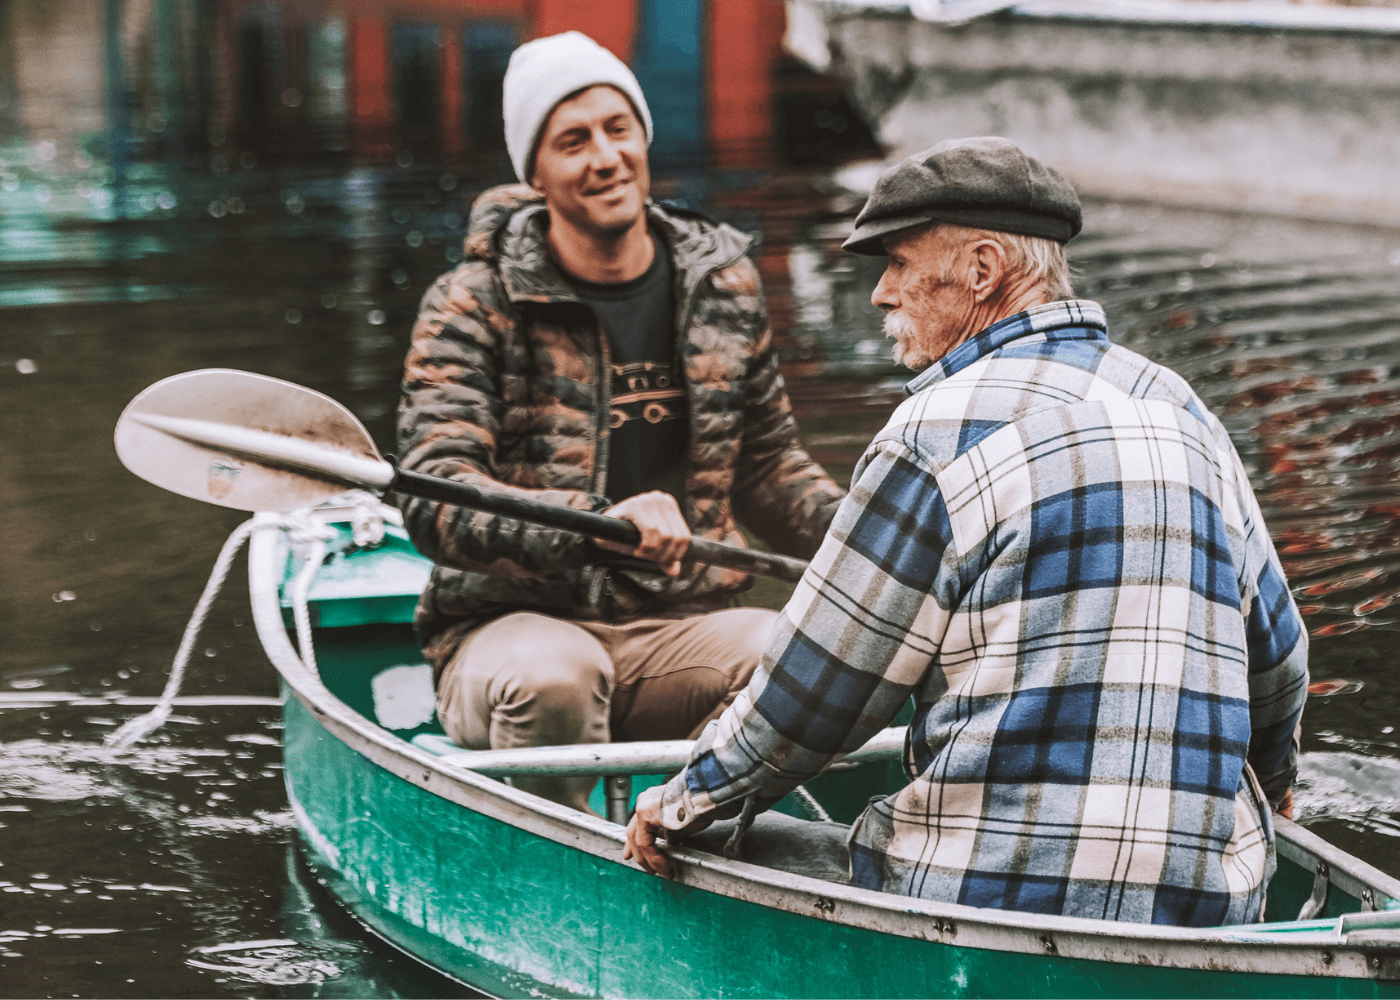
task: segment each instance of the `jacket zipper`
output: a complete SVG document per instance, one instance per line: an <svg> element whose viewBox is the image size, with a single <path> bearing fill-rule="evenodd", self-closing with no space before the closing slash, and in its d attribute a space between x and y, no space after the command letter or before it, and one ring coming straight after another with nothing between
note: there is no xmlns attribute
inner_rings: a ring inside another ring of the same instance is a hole
<svg viewBox="0 0 1400 1000"><path fill-rule="evenodd" d="M682 318L677 327L676 349L680 354L682 371L686 371L688 365L685 347L689 344L688 333L693 314L694 304L701 286L718 270L731 266L743 257L742 251L739 256L725 262L717 264L706 270L695 284L682 306ZM689 411L687 423L687 470L685 495L687 506L694 507L691 498L694 492L690 487L690 459L695 453L695 423L694 419L695 408L693 395L695 388L687 373L687 403ZM689 515L690 511L682 511L687 524L693 527L692 519Z"/></svg>
<svg viewBox="0 0 1400 1000"><path fill-rule="evenodd" d="M607 463L611 437L603 434L605 420L611 422L611 357L610 344L595 314L594 322L599 344L597 380L600 387L600 404L595 422L595 444L594 493L605 495ZM677 326L677 350L681 352L682 368L686 365L685 347L688 343L688 333L699 288L718 270L730 266L743 257L742 253L733 259L716 264L704 271L682 304L681 319ZM588 590L588 606L601 612L600 602L604 587L608 580L608 570L604 567L594 567ZM694 424L693 385L687 377L687 402L690 412L687 422L687 465L695 451ZM689 507L692 494L688 471L686 497ZM692 520L684 510L683 516L689 526Z"/></svg>

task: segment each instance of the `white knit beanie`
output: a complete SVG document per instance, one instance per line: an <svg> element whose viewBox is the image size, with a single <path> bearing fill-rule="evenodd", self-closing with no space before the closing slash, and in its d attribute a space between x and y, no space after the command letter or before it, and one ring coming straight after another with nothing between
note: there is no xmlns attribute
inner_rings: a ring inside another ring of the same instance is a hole
<svg viewBox="0 0 1400 1000"><path fill-rule="evenodd" d="M503 83L503 113L508 153L520 181L529 183L527 171L539 135L554 108L567 96L591 86L603 84L614 86L629 98L640 116L650 145L653 133L653 124L648 107L637 80L629 68L613 54L580 31L568 32L537 39L520 46L511 55Z"/></svg>

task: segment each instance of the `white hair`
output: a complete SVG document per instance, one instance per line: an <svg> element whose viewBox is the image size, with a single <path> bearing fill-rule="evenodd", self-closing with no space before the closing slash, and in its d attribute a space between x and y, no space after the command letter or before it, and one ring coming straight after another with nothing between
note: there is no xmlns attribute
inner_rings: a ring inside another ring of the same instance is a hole
<svg viewBox="0 0 1400 1000"><path fill-rule="evenodd" d="M986 239L997 243L1005 251L1007 267L1010 272L1024 275L1035 281L1044 282L1050 301L1073 298L1072 279L1064 245L1052 240L998 231L978 229L939 223L939 227L952 231L951 235L973 242ZM947 274L946 279L951 279L953 275Z"/></svg>

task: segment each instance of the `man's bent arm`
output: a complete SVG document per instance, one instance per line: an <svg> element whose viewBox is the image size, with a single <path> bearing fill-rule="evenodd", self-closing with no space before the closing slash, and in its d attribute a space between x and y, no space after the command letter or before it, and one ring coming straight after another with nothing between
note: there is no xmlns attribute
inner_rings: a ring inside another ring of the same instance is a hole
<svg viewBox="0 0 1400 1000"><path fill-rule="evenodd" d="M662 825L677 831L751 794L766 806L824 769L834 758L857 749L890 723L926 673L941 642L958 589L948 516L932 473L901 446L888 443L864 465L809 570L780 617L773 638L752 681L728 710L702 733L687 769L665 786L661 806Z"/></svg>
<svg viewBox="0 0 1400 1000"><path fill-rule="evenodd" d="M398 423L398 446L402 468L559 505L599 511L608 505L606 499L583 491L508 487L495 478L497 440L502 431L503 402L500 381L500 334L514 320L485 301L492 279L485 264L468 264L438 279L423 297L406 360ZM403 504L406 526L417 547L436 562L459 568L482 569L515 575L546 572L587 563L597 555L583 536L527 524L515 519L462 509L433 501L405 497Z"/></svg>

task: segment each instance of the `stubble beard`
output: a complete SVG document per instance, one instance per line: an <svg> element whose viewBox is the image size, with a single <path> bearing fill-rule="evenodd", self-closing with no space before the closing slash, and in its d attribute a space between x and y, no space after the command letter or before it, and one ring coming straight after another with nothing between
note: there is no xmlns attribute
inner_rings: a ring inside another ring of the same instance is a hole
<svg viewBox="0 0 1400 1000"><path fill-rule="evenodd" d="M605 242L622 240L638 224L638 220L645 217L645 198L641 197L635 211L625 213L613 218L600 219L587 213L581 222L592 234L595 238Z"/></svg>
<svg viewBox="0 0 1400 1000"><path fill-rule="evenodd" d="M639 218L643 216L645 212L639 212L628 218L601 223L595 225L595 232L599 238L608 241L619 241L626 237L637 224Z"/></svg>

